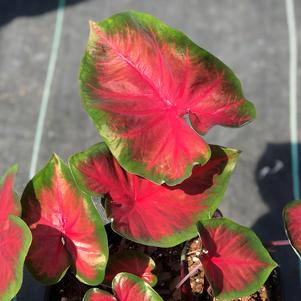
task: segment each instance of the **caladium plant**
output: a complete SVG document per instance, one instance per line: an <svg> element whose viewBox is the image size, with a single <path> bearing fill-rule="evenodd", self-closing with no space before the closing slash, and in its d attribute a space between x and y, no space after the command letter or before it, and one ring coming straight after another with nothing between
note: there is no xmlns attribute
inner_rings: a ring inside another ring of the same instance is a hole
<svg viewBox="0 0 301 301"><path fill-rule="evenodd" d="M180 31L174 29L157 19L147 14L138 12L128 12L115 15L101 22L91 22L88 45L80 68L81 93L84 107L94 122L98 130L114 156L125 170L139 175L159 184L165 182L170 185L178 184L189 177L195 164L205 164L210 158L210 148L198 134L204 135L214 124L236 127L251 121L255 116L254 106L244 98L239 81L230 69L210 53L199 47Z"/></svg>
<svg viewBox="0 0 301 301"><path fill-rule="evenodd" d="M131 11L115 15L101 22L91 22L89 40L80 68L80 85L83 106L95 124L104 141L71 156L68 166L55 154L42 170L37 173L27 185L22 195L22 222L20 205L13 192L12 185L16 167L10 169L0 183L0 264L0 300L10 300L21 286L23 265L27 251L26 265L36 278L47 285L59 282L69 269L83 283L94 286L99 285L103 289L93 288L86 292L83 301L152 301L163 301L156 290L155 262L145 254L122 250L110 255L104 225L92 201L92 197L102 197L113 230L121 235L123 243L127 241L143 244L145 249L174 247L198 235L202 242L202 249L198 250L201 263L197 268L203 268L213 296L223 299L243 297L254 292L260 288L276 265L256 235L252 231L225 218L212 218L222 199L240 152L231 148L207 144L202 137L213 125L240 127L255 118L255 109L252 103L245 99L239 81L231 70L217 58L191 41L187 36L148 14ZM289 239L297 254L301 255L301 201L289 204L284 210L283 216ZM187 274L176 287L185 281ZM189 300L182 296L182 301Z"/></svg>
<svg viewBox="0 0 301 301"><path fill-rule="evenodd" d="M9 169L5 175L0 181L0 262L0 300L7 301L11 300L17 293L21 287L23 276L23 267L25 258L31 242L31 233L24 221L22 221L20 217L21 209L19 201L13 190L13 181L17 170L17 166L14 166Z"/></svg>

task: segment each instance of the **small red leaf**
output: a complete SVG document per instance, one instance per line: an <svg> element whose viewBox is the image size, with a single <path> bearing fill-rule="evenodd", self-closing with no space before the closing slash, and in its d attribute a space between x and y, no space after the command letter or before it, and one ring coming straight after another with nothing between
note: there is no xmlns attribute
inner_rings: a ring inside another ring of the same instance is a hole
<svg viewBox="0 0 301 301"><path fill-rule="evenodd" d="M284 208L283 212L283 216L284 224L286 231L286 233L293 248L297 254L300 258L301 260L301 201L299 200L297 201L291 202Z"/></svg>
<svg viewBox="0 0 301 301"><path fill-rule="evenodd" d="M213 295L222 300L243 297L251 294L258 290L264 283L273 269L277 266L254 232L225 218L217 218L204 221L200 223L199 231L204 249L200 258L207 278L212 288Z"/></svg>
<svg viewBox="0 0 301 301"><path fill-rule="evenodd" d="M197 163L204 164L210 159L210 148L205 142L186 122L184 118L189 117L193 128L201 134L206 133L208 129L217 124L234 127L241 126L255 117L255 107L244 98L239 81L230 69L215 57L192 42L187 36L149 15L137 12L124 12L98 23L91 22L91 32L86 52L81 65L80 77L83 102L84 107L95 123L99 131L113 154L125 170L147 178L159 184L165 182L170 185L178 184L190 176L193 166Z"/></svg>
<svg viewBox="0 0 301 301"><path fill-rule="evenodd" d="M7 301L11 300L17 293L21 287L23 276L23 269L25 258L31 242L31 233L27 226L18 216L20 213L20 205L13 191L13 183L15 174L17 170L17 166L15 165L9 169L4 177L0 181L0 246L1 244L0 253L0 300Z"/></svg>
<svg viewBox="0 0 301 301"><path fill-rule="evenodd" d="M111 283L114 278L117 274L121 272L125 272L130 273L139 277L143 279L153 287L157 282L157 278L152 272L155 267L155 262L148 256L142 253L137 252L133 251L121 251L123 252L118 252L110 256L107 267L106 271L105 282Z"/></svg>
<svg viewBox="0 0 301 301"><path fill-rule="evenodd" d="M163 301L161 297L152 289L150 285L137 276L127 273L120 273L113 279L112 286L114 293L119 301L131 301L135 300L152 301Z"/></svg>
<svg viewBox="0 0 301 301"><path fill-rule="evenodd" d="M42 170L30 181L25 190L22 197L23 218L29 226L32 232L33 238L33 242L26 261L30 270L37 279L48 284L54 283L60 280L70 266L80 281L92 285L100 284L103 279L107 260L108 252L107 239L103 224L90 198L83 196L77 188L69 169L58 157L54 156Z"/></svg>
<svg viewBox="0 0 301 301"><path fill-rule="evenodd" d="M222 197L238 156L238 151L217 146L211 146L212 155L209 162L203 166L196 166L193 171L192 176L177 186L157 185L143 178L126 172L113 157L104 143L93 146L86 151L75 155L70 159L71 169L80 186L86 193L99 194L106 194L107 198L106 206L109 214L113 219L112 227L119 233L129 239L148 245L167 247L176 245L196 235L197 231L195 224L198 220L206 218L215 211Z"/></svg>

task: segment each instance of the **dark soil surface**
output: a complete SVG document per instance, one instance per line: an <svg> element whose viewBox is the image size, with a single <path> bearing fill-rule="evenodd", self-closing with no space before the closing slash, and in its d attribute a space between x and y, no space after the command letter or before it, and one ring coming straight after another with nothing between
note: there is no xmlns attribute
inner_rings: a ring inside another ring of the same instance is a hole
<svg viewBox="0 0 301 301"><path fill-rule="evenodd" d="M163 299L165 301L180 301L181 299L180 290L176 290L175 288L180 279L181 270L180 260L183 244L177 246L173 248L165 248L149 247L128 241L123 240L120 245L110 245L110 254L120 251L118 250L135 250L142 253L145 253L152 257L156 263L156 268L154 272L158 278L158 282L155 289ZM85 293L90 287L78 281L74 275L69 270L62 280L57 284L50 287L47 293L46 300L49 301L81 301ZM110 291L108 288L100 286L99 288Z"/></svg>
<svg viewBox="0 0 301 301"><path fill-rule="evenodd" d="M84 284L77 280L75 276L69 271L68 271L62 280L57 284L50 287L46 290L46 294L45 301L82 301L85 292L91 287Z"/></svg>
<svg viewBox="0 0 301 301"><path fill-rule="evenodd" d="M121 247L119 249L128 250L135 250L139 252L144 253L150 256L154 260L156 264L156 268L153 272L158 278L158 282L154 288L163 299L165 301L180 301L181 297L180 290L176 290L176 285L180 282L181 268L181 253L185 244L181 244L175 247L171 248L166 248L150 247L142 245L128 241L123 240ZM112 247L109 252L114 252L118 251L117 247Z"/></svg>

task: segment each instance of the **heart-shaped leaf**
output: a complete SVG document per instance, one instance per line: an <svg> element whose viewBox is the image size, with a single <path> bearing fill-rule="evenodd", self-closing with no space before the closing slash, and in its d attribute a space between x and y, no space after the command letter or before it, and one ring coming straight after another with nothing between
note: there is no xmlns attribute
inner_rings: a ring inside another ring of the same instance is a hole
<svg viewBox="0 0 301 301"><path fill-rule="evenodd" d="M299 201L294 201L285 206L283 210L283 219L286 232L286 233L291 244L293 248L297 254L300 258L301 260L301 200L297 200Z"/></svg>
<svg viewBox="0 0 301 301"><path fill-rule="evenodd" d="M197 234L196 221L206 218L215 211L222 197L235 164L239 152L235 150L216 146L211 146L212 155L208 163L203 166L198 165L193 170L192 176L177 186L157 185L143 178L126 172L113 157L104 143L93 146L85 152L75 154L70 160L71 169L80 187L90 194L106 194L107 199L106 204L108 215L113 218L112 228L117 232L128 239L144 244L165 247L171 247L193 237Z"/></svg>
<svg viewBox="0 0 301 301"><path fill-rule="evenodd" d="M125 272L138 276L148 283L153 287L157 282L157 278L152 272L155 267L155 263L152 258L142 253L134 251L122 251L110 255L106 271L105 280L106 282L111 283L114 278L118 273Z"/></svg>
<svg viewBox="0 0 301 301"><path fill-rule="evenodd" d="M204 249L200 258L207 278L212 288L213 295L222 300L243 297L251 294L258 290L264 283L273 269L277 266L254 232L249 229L239 225L228 219L224 218L217 218L203 221L199 225L199 231Z"/></svg>
<svg viewBox="0 0 301 301"><path fill-rule="evenodd" d="M17 170L17 166L13 166L0 181L0 242L1 246L0 251L0 300L5 301L11 300L17 293L21 287L23 278L23 269L24 263L31 241L31 234L26 224L17 216L14 215L20 215L20 205L13 191L13 182L15 174Z"/></svg>
<svg viewBox="0 0 301 301"><path fill-rule="evenodd" d="M80 74L81 92L84 107L96 125L99 132L115 157L125 170L147 178L158 184L165 182L170 185L175 185L189 177L195 164L204 164L210 159L210 148L196 132L203 135L213 126L217 124L225 126L238 127L255 118L255 107L244 98L239 81L230 69L215 57L195 44L181 32L170 27L154 17L140 12L125 12L113 16L101 22L91 22L91 30L87 48L81 64ZM193 129L189 125L188 118L190 119Z"/></svg>
<svg viewBox="0 0 301 301"><path fill-rule="evenodd" d="M69 169L55 154L48 163L28 184L21 199L23 211L22 216L32 231L33 239L26 262L28 267L34 276L39 280L47 284L52 284L58 282L64 275L70 266L78 279L87 284L96 285L102 282L107 261L108 253L107 239L103 224L90 198L82 194L78 189Z"/></svg>
<svg viewBox="0 0 301 301"><path fill-rule="evenodd" d="M151 301L163 301L161 297L152 289L150 285L137 276L127 273L120 273L116 275L112 283L113 292L116 298L104 291L94 288L89 290L85 295L83 301L132 301L136 300Z"/></svg>

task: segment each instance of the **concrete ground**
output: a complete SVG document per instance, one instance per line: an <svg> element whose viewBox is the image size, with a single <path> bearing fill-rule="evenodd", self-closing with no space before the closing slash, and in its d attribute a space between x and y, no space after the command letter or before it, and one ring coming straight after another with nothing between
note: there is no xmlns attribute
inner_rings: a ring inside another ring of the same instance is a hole
<svg viewBox="0 0 301 301"><path fill-rule="evenodd" d="M292 186L290 148L289 91L288 73L289 60L288 34L285 1L281 0L184 0L67 0L65 10L61 42L56 63L38 158L38 168L42 167L54 151L66 160L73 153L80 151L99 141L99 137L88 117L81 108L77 78L80 60L88 37L88 20L101 20L117 12L132 9L147 12L156 16L172 26L182 30L198 44L213 53L233 69L241 80L246 96L257 106L257 120L241 129L215 127L206 138L209 142L236 148L243 151L221 206L225 215L246 226L252 227L263 240L278 239L285 239L281 217L281 210L285 203L293 199ZM18 163L20 168L17 179L17 190L21 192L28 180L33 148L33 144L52 44L56 18L57 0L1 0L0 7L0 170L1 174L13 163ZM279 263L282 274L283 290L286 301L296 301L301 299L297 258L289 247L282 247L273 254ZM42 301L41 288L27 273L17 301ZM301 0L295 2L299 47L301 40ZM300 124L301 108L299 101L298 114ZM300 76L297 85L301 86Z"/></svg>

